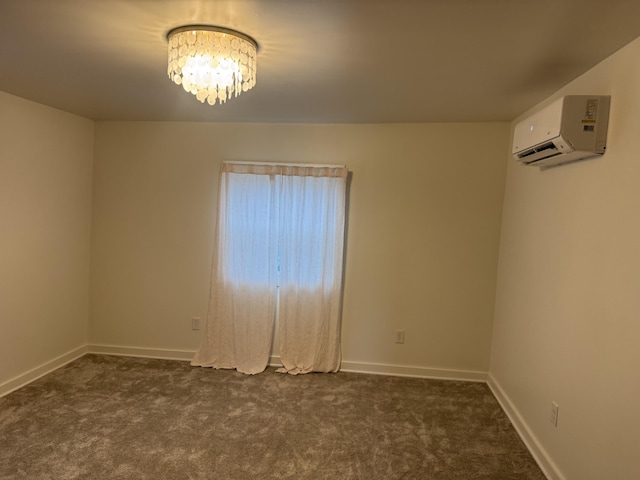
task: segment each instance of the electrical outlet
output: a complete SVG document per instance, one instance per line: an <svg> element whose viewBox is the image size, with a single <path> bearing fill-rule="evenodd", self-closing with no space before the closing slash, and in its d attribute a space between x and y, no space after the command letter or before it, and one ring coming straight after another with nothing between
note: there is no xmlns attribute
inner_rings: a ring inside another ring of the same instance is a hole
<svg viewBox="0 0 640 480"><path fill-rule="evenodd" d="M395 343L400 344L404 344L405 340L405 331L403 330L397 330L395 333Z"/></svg>
<svg viewBox="0 0 640 480"><path fill-rule="evenodd" d="M550 421L556 428L558 423L559 405L557 403L552 401L552 405Z"/></svg>
<svg viewBox="0 0 640 480"><path fill-rule="evenodd" d="M200 330L200 317L192 317L191 322L192 320L192 330Z"/></svg>

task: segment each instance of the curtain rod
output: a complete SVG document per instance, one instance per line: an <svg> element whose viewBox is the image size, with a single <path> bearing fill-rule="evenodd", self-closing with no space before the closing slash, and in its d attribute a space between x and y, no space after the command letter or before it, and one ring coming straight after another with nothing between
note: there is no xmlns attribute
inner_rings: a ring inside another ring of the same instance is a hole
<svg viewBox="0 0 640 480"><path fill-rule="evenodd" d="M346 168L346 165L326 164L297 163L281 162L263 162L255 161L257 162L243 161L224 161L223 163L235 164L252 165L260 165L283 166L305 167L322 168Z"/></svg>

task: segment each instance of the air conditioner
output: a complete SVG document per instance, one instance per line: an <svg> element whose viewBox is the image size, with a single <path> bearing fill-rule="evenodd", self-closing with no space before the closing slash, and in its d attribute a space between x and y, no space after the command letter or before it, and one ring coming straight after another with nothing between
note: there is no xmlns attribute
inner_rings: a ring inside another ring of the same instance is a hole
<svg viewBox="0 0 640 480"><path fill-rule="evenodd" d="M516 125L514 132L512 154L515 159L527 165L545 168L594 156L601 155L605 152L609 114L610 96L582 95L569 95L561 98Z"/></svg>

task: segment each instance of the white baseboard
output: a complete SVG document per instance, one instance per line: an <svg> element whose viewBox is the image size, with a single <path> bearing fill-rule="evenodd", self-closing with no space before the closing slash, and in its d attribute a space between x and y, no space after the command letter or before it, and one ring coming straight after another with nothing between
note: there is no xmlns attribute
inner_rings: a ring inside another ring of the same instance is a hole
<svg viewBox="0 0 640 480"><path fill-rule="evenodd" d="M377 364L362 362L342 361L340 370L345 372L414 377L470 381L486 382L487 372L439 369L412 366ZM88 353L163 359L169 359L189 361L193 358L195 351L189 351L116 346L112 345L88 345ZM268 365L272 367L282 367L279 355L270 355Z"/></svg>
<svg viewBox="0 0 640 480"><path fill-rule="evenodd" d="M280 359L279 355L272 355L269 357L269 361L268 366L271 367L275 367L279 368L284 366L283 365Z"/></svg>
<svg viewBox="0 0 640 480"><path fill-rule="evenodd" d="M0 384L0 398L38 379L47 374L81 357L87 353L87 346L83 345L38 366L28 371Z"/></svg>
<svg viewBox="0 0 640 480"><path fill-rule="evenodd" d="M165 349L155 349L140 347L132 347L108 345L100 345L90 344L88 347L88 353L136 357L162 359L191 361L196 351Z"/></svg>
<svg viewBox="0 0 640 480"><path fill-rule="evenodd" d="M377 364L364 362L341 361L340 372L373 374L382 375L451 380L486 382L487 372L440 369L412 366ZM269 361L269 367L281 367L282 363L278 355L271 355Z"/></svg>
<svg viewBox="0 0 640 480"><path fill-rule="evenodd" d="M128 347L109 345L101 345L89 344L87 353L135 357L176 360L191 361L197 351L194 350L155 349L139 347ZM276 355L270 356L268 366L273 367L282 367L280 357Z"/></svg>
<svg viewBox="0 0 640 480"><path fill-rule="evenodd" d="M363 362L342 361L340 371L347 372L411 377L422 378L482 382L486 382L488 372L445 369L441 369L425 367L400 365L379 364Z"/></svg>
<svg viewBox="0 0 640 480"><path fill-rule="evenodd" d="M562 473L535 436L524 419L520 414L518 410L493 376L488 374L487 384L505 412L512 424L545 475L548 480L566 480L566 478Z"/></svg>

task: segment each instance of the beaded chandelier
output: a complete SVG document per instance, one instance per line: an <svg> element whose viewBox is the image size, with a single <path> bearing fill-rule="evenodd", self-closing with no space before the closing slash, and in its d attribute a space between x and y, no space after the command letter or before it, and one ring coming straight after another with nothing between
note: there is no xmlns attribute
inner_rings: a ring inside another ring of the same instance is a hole
<svg viewBox="0 0 640 480"><path fill-rule="evenodd" d="M210 105L225 103L228 98L235 97L253 87L256 82L256 60L258 47L256 41L247 35L225 28L202 25L191 25L173 29L167 34L168 46L168 76L175 83L194 95L202 103L206 102Z"/></svg>

